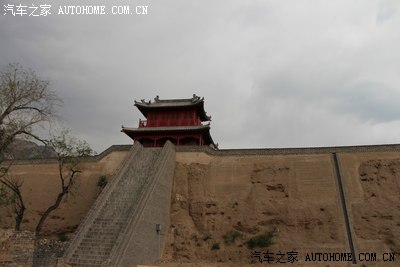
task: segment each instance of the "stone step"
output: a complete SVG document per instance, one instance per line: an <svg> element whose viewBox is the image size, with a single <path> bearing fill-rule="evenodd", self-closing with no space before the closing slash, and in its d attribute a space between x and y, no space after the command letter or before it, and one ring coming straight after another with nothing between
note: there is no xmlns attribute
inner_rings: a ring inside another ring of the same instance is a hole
<svg viewBox="0 0 400 267"><path fill-rule="evenodd" d="M98 232L94 231L90 231L83 237L82 241L96 241L109 240L113 240L115 235L120 233L122 231L105 231L101 232L101 231Z"/></svg>
<svg viewBox="0 0 400 267"><path fill-rule="evenodd" d="M84 264L79 264L75 263L74 266L75 267L101 267L101 265L99 264L92 264L88 263Z"/></svg>
<svg viewBox="0 0 400 267"><path fill-rule="evenodd" d="M107 236L114 235L116 231L112 229L96 229L93 228L89 229L87 234L90 236L96 235Z"/></svg>
<svg viewBox="0 0 400 267"><path fill-rule="evenodd" d="M107 251L105 249L104 251L100 250L88 250L85 254L85 256L87 255L91 256L96 255L94 256L99 256L101 257L109 255L111 251L109 248ZM72 256L77 258L82 257L80 258L85 258L80 256L82 256L83 255L76 253L75 252Z"/></svg>
<svg viewBox="0 0 400 267"><path fill-rule="evenodd" d="M78 249L72 254L79 255L81 255L80 259L81 258L85 258L86 255L89 255L90 252L95 253L103 254L108 253L113 249L111 248L90 248L84 247L86 248L80 247L78 245Z"/></svg>
<svg viewBox="0 0 400 267"><path fill-rule="evenodd" d="M96 225L92 225L88 230L88 232L93 233L103 233L119 231L121 229L122 225L110 225L106 226Z"/></svg>
<svg viewBox="0 0 400 267"><path fill-rule="evenodd" d="M72 257L76 259L92 259L94 258L103 259L103 260L108 258L111 252L111 249L110 249L106 251L93 251L89 250L87 251L81 250L83 251L76 251L76 252L72 254ZM83 252L85 253L82 253Z"/></svg>
<svg viewBox="0 0 400 267"><path fill-rule="evenodd" d="M83 241L77 246L83 248L89 247L90 248L111 248L113 247L115 242L112 241L114 240L102 240L101 242L97 241L93 241L86 240L84 241Z"/></svg>
<svg viewBox="0 0 400 267"><path fill-rule="evenodd" d="M100 248L98 249L111 249L115 244L115 242L109 243L101 242L104 244L99 244L99 242L87 242L87 241L80 243L77 247L83 250L85 249L87 250Z"/></svg>
<svg viewBox="0 0 400 267"><path fill-rule="evenodd" d="M88 265L96 266L100 266L104 261L104 259L76 259L72 258L70 261L70 263L74 266L90 266Z"/></svg>

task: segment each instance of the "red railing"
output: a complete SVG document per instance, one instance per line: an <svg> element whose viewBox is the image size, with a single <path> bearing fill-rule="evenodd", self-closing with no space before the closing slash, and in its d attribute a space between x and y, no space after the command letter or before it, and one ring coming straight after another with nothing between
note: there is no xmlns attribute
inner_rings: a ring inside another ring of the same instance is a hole
<svg viewBox="0 0 400 267"><path fill-rule="evenodd" d="M155 120L151 120L151 121L139 119L139 128L144 127L153 127L172 126L190 126L201 125L201 121L200 120L196 118L196 119L191 118L189 119L169 119L161 120L159 119Z"/></svg>

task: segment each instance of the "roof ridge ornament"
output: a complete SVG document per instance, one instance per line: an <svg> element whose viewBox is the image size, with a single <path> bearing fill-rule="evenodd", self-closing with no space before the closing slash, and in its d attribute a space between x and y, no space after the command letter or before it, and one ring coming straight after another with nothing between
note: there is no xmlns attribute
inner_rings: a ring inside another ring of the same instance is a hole
<svg viewBox="0 0 400 267"><path fill-rule="evenodd" d="M204 100L204 96L203 98L201 98L195 94L193 94L193 96L191 100L193 103Z"/></svg>

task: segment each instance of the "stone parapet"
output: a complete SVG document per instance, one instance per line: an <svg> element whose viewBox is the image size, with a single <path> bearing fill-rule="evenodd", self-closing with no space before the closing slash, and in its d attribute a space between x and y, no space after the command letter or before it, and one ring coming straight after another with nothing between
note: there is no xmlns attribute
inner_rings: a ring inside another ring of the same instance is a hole
<svg viewBox="0 0 400 267"><path fill-rule="evenodd" d="M123 151L127 151L131 150L132 146L133 145L113 145L108 148L99 154L98 155L90 156L82 158L81 159L82 162L95 162L99 161L110 154L114 152ZM38 164L46 164L57 163L57 159L55 158L46 158L42 159L22 159L4 160L1 164L7 165L11 164L16 165L33 164L37 165Z"/></svg>
<svg viewBox="0 0 400 267"><path fill-rule="evenodd" d="M396 152L400 151L400 144L386 144L382 145L371 145L349 146L318 147L311 147L289 148L278 148L234 149L224 149L216 150L211 148L207 146L176 146L176 152L203 152L210 155L217 156L243 156L250 155L248 156L261 155L288 155L311 154L322 154L341 153L364 152Z"/></svg>

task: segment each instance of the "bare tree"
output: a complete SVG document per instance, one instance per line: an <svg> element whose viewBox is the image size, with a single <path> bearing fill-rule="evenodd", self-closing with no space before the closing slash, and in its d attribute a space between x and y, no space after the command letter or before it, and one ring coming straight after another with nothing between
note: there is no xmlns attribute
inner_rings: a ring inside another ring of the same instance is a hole
<svg viewBox="0 0 400 267"><path fill-rule="evenodd" d="M16 231L20 231L20 227L23 220L24 214L24 213L26 209L21 192L21 188L23 183L22 181L16 178L11 178L3 176L0 180L0 183L6 187L10 192L11 190L11 196L7 196L7 194L6 190L3 190L3 196L0 196L3 200L4 204L8 205L12 204L13 205L13 209L15 216L15 229Z"/></svg>
<svg viewBox="0 0 400 267"><path fill-rule="evenodd" d="M35 127L39 126L55 117L55 110L62 102L55 92L49 89L49 82L38 77L34 71L25 69L17 63L7 65L0 73L0 165L2 162L2 153L17 136L22 138L31 137L40 140L34 133ZM25 209L21 191L22 182L16 179L12 179L7 176L9 167L4 166L0 166L0 184L4 185L8 190L12 192L16 224L14 229L19 230L22 222Z"/></svg>
<svg viewBox="0 0 400 267"><path fill-rule="evenodd" d="M48 217L50 213L57 209L60 205L62 200L73 190L76 183L77 176L82 170L81 161L83 157L89 156L94 153L87 143L87 142L79 140L71 136L69 130L63 129L60 134L45 142L47 146L54 150L57 154L58 168L58 174L60 181L60 190L52 205L51 205L43 212L35 230L35 235L39 236L45 221Z"/></svg>
<svg viewBox="0 0 400 267"><path fill-rule="evenodd" d="M30 136L35 137L33 133L36 126L49 121L55 116L55 110L62 102L55 92L49 89L49 82L38 77L33 71L25 69L20 65L16 63L14 64L9 64L4 70L0 72L0 153L18 136Z"/></svg>
<svg viewBox="0 0 400 267"><path fill-rule="evenodd" d="M49 82L45 80L40 79L33 71L25 69L20 64L9 64L4 70L0 72L0 165L1 163L1 154L16 137L30 137L36 139L55 151L57 155L58 165L58 174L60 181L60 190L53 204L46 209L41 216L35 230L36 236L39 236L45 221L48 218L49 214L58 208L65 196L69 194L74 187L78 173L82 170L80 162L83 156L91 155L93 152L87 143L71 137L68 130L63 130L60 135L54 136L49 140L42 139L35 134L35 128L46 122L50 122L55 116L56 109L62 102L55 92L49 89ZM0 166L0 183L6 187L14 194L15 202L14 210L16 214L16 228L19 228L23 218L25 207L21 192L22 183L16 180L11 180L7 178L8 167Z"/></svg>

